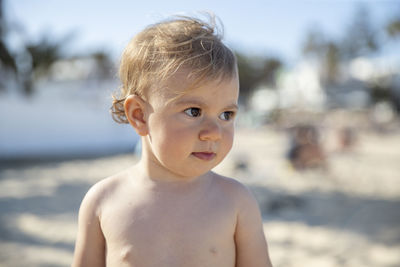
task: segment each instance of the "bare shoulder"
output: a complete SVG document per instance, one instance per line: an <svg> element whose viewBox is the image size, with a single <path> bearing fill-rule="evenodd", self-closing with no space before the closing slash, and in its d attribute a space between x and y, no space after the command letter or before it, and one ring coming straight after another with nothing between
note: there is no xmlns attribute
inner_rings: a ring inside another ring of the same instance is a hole
<svg viewBox="0 0 400 267"><path fill-rule="evenodd" d="M116 188L120 187L124 177L124 176L128 176L122 172L118 174L102 180L97 183L90 188L83 199L79 210L78 229L78 233L75 247L74 258L72 266L105 266L105 241L104 234L102 230L100 218L104 203L108 196L114 192Z"/></svg>
<svg viewBox="0 0 400 267"><path fill-rule="evenodd" d="M223 176L213 173L214 177L214 183L218 188L218 189L222 194L226 193L229 197L230 201L236 204L238 209L245 209L250 207L258 209L258 205L253 195L247 186L234 179L229 177Z"/></svg>
<svg viewBox="0 0 400 267"><path fill-rule="evenodd" d="M124 170L116 174L103 179L93 185L88 191L82 201L81 207L81 211L85 212L85 211L94 213L98 216L101 211L102 206L105 200L115 193L118 189L118 188L122 187L125 180L128 175L128 171Z"/></svg>
<svg viewBox="0 0 400 267"><path fill-rule="evenodd" d="M262 218L258 204L250 190L243 184L231 178L216 175L214 178L221 191L229 193L230 199L235 206L236 212L236 221L234 238L236 249L236 266L241 267L272 267L269 257L268 248L263 230Z"/></svg>

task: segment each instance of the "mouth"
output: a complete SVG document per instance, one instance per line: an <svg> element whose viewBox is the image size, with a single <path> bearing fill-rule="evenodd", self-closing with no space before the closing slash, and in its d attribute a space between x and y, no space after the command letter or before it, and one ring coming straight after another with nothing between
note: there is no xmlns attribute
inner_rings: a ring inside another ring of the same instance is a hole
<svg viewBox="0 0 400 267"><path fill-rule="evenodd" d="M216 154L217 153L211 152L193 152L192 155L200 159L205 161L209 161L215 158Z"/></svg>

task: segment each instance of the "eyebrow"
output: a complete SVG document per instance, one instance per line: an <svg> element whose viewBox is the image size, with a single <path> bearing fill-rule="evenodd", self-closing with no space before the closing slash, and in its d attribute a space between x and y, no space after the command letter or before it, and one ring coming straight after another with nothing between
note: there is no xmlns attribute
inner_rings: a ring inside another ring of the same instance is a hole
<svg viewBox="0 0 400 267"><path fill-rule="evenodd" d="M208 106L207 103L204 102L200 100L196 99L192 99L188 98L190 99L182 99L176 102L175 105L187 105L192 104L200 106ZM233 109L238 110L238 105L236 103L232 103L223 108L226 109Z"/></svg>
<svg viewBox="0 0 400 267"><path fill-rule="evenodd" d="M237 104L231 104L227 106L226 109L233 109L238 110L239 109Z"/></svg>

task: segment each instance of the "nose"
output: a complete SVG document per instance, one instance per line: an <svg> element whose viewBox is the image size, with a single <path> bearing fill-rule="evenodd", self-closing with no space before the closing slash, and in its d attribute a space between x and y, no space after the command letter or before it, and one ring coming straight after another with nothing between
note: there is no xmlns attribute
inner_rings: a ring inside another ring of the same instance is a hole
<svg viewBox="0 0 400 267"><path fill-rule="evenodd" d="M221 139L222 131L221 126L217 121L210 119L203 124L201 130L199 134L199 139L203 141L216 141L220 139Z"/></svg>

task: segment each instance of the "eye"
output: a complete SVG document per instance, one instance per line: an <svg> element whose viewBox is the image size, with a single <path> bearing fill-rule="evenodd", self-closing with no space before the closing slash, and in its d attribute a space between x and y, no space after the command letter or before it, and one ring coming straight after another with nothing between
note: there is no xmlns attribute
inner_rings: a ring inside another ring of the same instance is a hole
<svg viewBox="0 0 400 267"><path fill-rule="evenodd" d="M236 114L232 111L228 111L221 113L222 114L218 117L221 119L227 121L231 120L234 116Z"/></svg>
<svg viewBox="0 0 400 267"><path fill-rule="evenodd" d="M199 108L195 108L191 107L193 108L189 108L183 111L185 112L185 113L191 117L199 117L201 114L201 109Z"/></svg>

